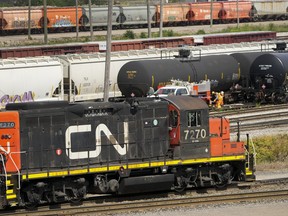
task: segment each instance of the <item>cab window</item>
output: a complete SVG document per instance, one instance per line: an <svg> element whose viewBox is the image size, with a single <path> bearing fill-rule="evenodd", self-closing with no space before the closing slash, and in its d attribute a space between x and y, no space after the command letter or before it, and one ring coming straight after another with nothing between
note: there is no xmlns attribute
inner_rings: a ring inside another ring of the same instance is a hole
<svg viewBox="0 0 288 216"><path fill-rule="evenodd" d="M192 127L201 126L201 112L199 111L194 111L192 112L188 112L187 119L188 117L188 127Z"/></svg>
<svg viewBox="0 0 288 216"><path fill-rule="evenodd" d="M178 89L176 93L176 95L183 95L184 93L184 95L188 94L187 90L185 89Z"/></svg>

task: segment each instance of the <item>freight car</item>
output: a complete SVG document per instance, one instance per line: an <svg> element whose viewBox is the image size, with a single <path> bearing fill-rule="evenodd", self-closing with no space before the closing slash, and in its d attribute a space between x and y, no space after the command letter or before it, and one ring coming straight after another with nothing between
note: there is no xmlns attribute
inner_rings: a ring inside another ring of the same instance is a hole
<svg viewBox="0 0 288 216"><path fill-rule="evenodd" d="M1 76L0 83L0 104L1 108L5 107L5 104L9 103L24 102L32 101L37 100L63 100L63 90L61 90L63 87L63 70L62 65L59 60L55 58L46 57L38 58L22 59L4 60L0 61L0 72ZM56 91L57 86L59 89L59 85L60 87L59 91Z"/></svg>
<svg viewBox="0 0 288 216"><path fill-rule="evenodd" d="M29 21L28 16L29 12L27 7L17 8L0 8L0 31L1 35L23 33L27 33L28 29L28 23ZM76 30L76 23L80 21L76 19L76 7L67 7L63 8L57 7L48 7L47 12L47 27L49 32L53 32L74 31ZM31 17L30 24L32 33L42 33L44 26L44 9L41 7L31 7ZM81 17L82 15L82 10L80 7L78 10L78 16Z"/></svg>
<svg viewBox="0 0 288 216"><path fill-rule="evenodd" d="M276 39L276 32L270 31L255 31L253 32L225 33L217 34L197 35L193 35L173 37L152 38L146 39L122 40L116 40L112 41L111 48L112 52L133 50L137 50L159 48L173 48L183 46L203 45L220 44L224 44L270 40ZM4 59L6 58L25 57L46 56L61 55L81 53L85 53L106 52L106 42L90 42L88 43L74 43L54 45L52 47L51 45L12 47L0 48L0 58Z"/></svg>
<svg viewBox="0 0 288 216"><path fill-rule="evenodd" d="M28 206L47 203L54 203L77 200L85 198L87 194L125 194L171 190L181 191L187 188L192 188L227 185L234 181L243 181L254 178L253 155L246 151L250 148L239 140L235 141L230 140L229 120L222 118L209 118L209 111L207 105L202 100L188 96L175 96L160 100L145 98L131 98L123 101L105 102L86 102L70 104L66 102L40 102L8 104L5 111L0 112L0 204L1 208L9 206Z"/></svg>
<svg viewBox="0 0 288 216"><path fill-rule="evenodd" d="M224 55L203 56L200 60L190 61L188 59L183 61L175 59L148 60L144 61L132 61L125 64L120 70L118 74L117 81L120 91L126 96L130 96L132 93L139 97L147 95L151 87L155 90L160 86L164 86L171 83L171 79L178 79L182 81L195 82L199 82L202 80L211 80L211 90L216 91L222 91L227 90L235 83L239 82L240 76L238 62L231 56L223 54Z"/></svg>
<svg viewBox="0 0 288 216"><path fill-rule="evenodd" d="M263 102L283 103L287 102L288 98L287 82L286 78L288 73L288 52L271 52L239 53L221 55L203 56L200 59L194 60L187 56L176 59L147 60L145 61L132 61L125 64L120 70L118 74L117 82L122 94L129 97L132 94L139 96L145 96L151 92L151 88L157 90L160 86L164 86L171 83L172 78L190 82L199 82L203 80L211 80L211 91L226 91L225 98L226 102L237 102L241 101L248 102Z"/></svg>
<svg viewBox="0 0 288 216"><path fill-rule="evenodd" d="M234 85L231 90L231 96L229 93L229 101L233 102L237 101L242 100L242 101L268 103L266 102L279 103L286 103L288 100L287 78L288 72L288 52L275 52L273 53L255 53L232 54L240 63L242 66L246 67L246 74L243 76L245 81L236 86L236 89Z"/></svg>
<svg viewBox="0 0 288 216"><path fill-rule="evenodd" d="M63 44L55 45L45 45L12 47L0 48L0 58L4 59L9 58L16 58L42 56L64 55L69 54L92 53L102 52L106 52L106 42L102 41L102 42L76 43ZM178 37L172 37L154 38L146 39L124 40L116 40L112 41L111 48L112 52L124 51L135 50L152 49L157 48L170 48L182 46L190 46L194 45L194 36L182 36ZM263 32L263 34L259 34L259 39L265 39L269 38L274 35L274 39L276 36L276 32Z"/></svg>
<svg viewBox="0 0 288 216"><path fill-rule="evenodd" d="M283 20L288 18L288 2L284 0L254 1L213 1L211 10L211 2L180 3L176 4L163 4L163 26L192 25L201 24L207 24L211 22L211 14L214 23L222 23L235 22L239 19L240 22L247 22L259 20L261 21L268 20ZM73 31L76 27L76 23L79 23L80 30L86 30L90 29L90 20L94 30L107 29L107 22L108 10L107 6L101 7L91 6L91 16L90 18L88 6L83 6L78 8L78 20L76 20L76 7L60 8L48 7L47 11L48 19L48 30L53 32L62 31ZM124 7L114 5L112 11L112 25L114 29L135 28L148 27L147 7L143 6ZM0 30L1 34L14 33L12 34L27 32L28 24L28 9L27 8L0 8ZM44 15L42 7L32 7L32 14L31 24L33 32L43 32ZM156 4L149 7L150 21L152 26L160 26L160 5Z"/></svg>
<svg viewBox="0 0 288 216"><path fill-rule="evenodd" d="M252 13L253 20L259 21L258 20L264 21L265 20L286 20L288 17L288 2L285 0L270 1L258 0L253 0Z"/></svg>
<svg viewBox="0 0 288 216"><path fill-rule="evenodd" d="M2 78L0 81L0 108L4 108L7 103L46 100L64 100L75 101L93 99L99 99L103 98L103 91L105 68L105 54L96 54L67 55L54 57L40 57L28 58L8 59L0 60L0 73ZM130 52L122 52L111 54L110 90L110 97L120 96L121 94L118 88L117 81L117 76L118 72L123 65L132 59L144 60L147 59L156 59L161 57L161 53L157 51L138 51L134 53Z"/></svg>

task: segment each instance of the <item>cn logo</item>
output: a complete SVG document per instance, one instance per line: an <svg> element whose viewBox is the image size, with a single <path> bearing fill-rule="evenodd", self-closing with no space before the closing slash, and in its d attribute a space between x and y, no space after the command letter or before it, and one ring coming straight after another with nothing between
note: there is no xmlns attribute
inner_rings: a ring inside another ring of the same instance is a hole
<svg viewBox="0 0 288 216"><path fill-rule="evenodd" d="M10 149L10 142L7 142L7 150L5 149L0 145L0 152L3 152L8 155L8 153L9 155L11 150Z"/></svg>
<svg viewBox="0 0 288 216"><path fill-rule="evenodd" d="M95 140L96 149L92 151L89 151L89 158L95 158L99 156L101 152L101 132L103 132L115 149L120 155L125 155L127 151L128 147L129 140L128 139L128 122L124 122L124 141L125 145L123 147L119 145L118 141L115 138L111 132L105 124L100 124L96 127L95 134L96 139ZM68 127L65 134L66 154L71 160L82 159L87 159L88 157L88 151L76 152L72 152L71 147L71 135L72 133L76 133L91 132L91 125L74 125L69 127Z"/></svg>

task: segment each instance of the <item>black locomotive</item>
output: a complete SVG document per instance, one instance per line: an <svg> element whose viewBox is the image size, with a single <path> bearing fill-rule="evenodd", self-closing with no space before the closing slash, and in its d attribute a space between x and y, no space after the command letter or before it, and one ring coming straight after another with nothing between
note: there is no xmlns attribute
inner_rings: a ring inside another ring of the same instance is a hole
<svg viewBox="0 0 288 216"><path fill-rule="evenodd" d="M84 198L88 194L108 193L119 194L137 193L147 191L172 190L183 190L187 188L230 184L231 180L244 181L248 178L254 178L253 160L251 160L251 154L247 155L248 146L240 141L230 141L229 122L226 118L209 118L208 106L203 100L187 96L172 96L165 99L139 98L128 98L124 100L109 102L83 102L69 104L68 102L36 102L8 104L5 111L0 112L0 200L1 208L15 205L22 206L34 204L51 203Z"/></svg>

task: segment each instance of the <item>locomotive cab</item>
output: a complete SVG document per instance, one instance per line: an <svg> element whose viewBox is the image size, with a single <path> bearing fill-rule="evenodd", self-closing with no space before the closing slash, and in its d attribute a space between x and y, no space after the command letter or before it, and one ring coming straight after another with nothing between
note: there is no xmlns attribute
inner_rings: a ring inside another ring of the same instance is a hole
<svg viewBox="0 0 288 216"><path fill-rule="evenodd" d="M207 105L203 100L196 98L192 98L189 96L170 96L166 98L170 103L169 108L170 130L170 142L171 146L175 148L175 150L179 150L179 154L184 158L189 157L189 158L210 157L209 132L209 109ZM190 97L188 101L186 97Z"/></svg>

